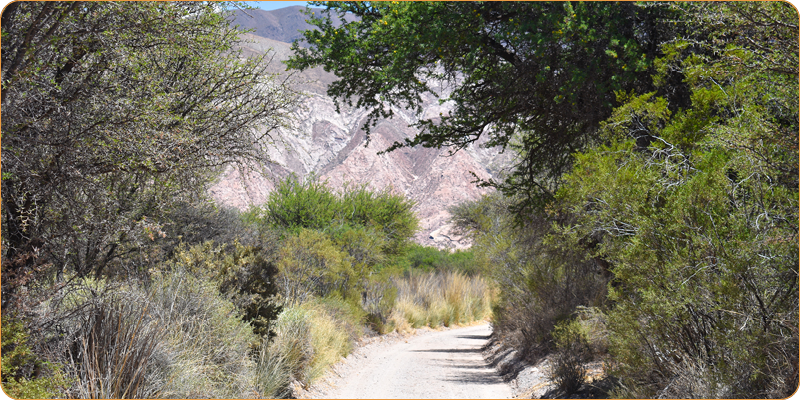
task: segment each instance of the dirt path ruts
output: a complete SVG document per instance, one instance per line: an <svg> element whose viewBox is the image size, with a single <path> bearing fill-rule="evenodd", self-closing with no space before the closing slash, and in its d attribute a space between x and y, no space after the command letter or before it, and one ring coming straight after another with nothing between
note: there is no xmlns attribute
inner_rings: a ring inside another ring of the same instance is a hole
<svg viewBox="0 0 800 400"><path fill-rule="evenodd" d="M334 389L325 393L325 398L385 398L466 398L470 399L487 398L511 398L512 390L483 359L480 348L488 341L491 330L488 324L480 325L422 334L391 345L369 351L341 376Z"/></svg>

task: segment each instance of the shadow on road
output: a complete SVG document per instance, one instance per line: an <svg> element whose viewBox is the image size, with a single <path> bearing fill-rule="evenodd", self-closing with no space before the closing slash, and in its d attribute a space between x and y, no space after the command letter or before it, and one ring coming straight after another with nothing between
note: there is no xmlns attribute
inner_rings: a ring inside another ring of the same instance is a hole
<svg viewBox="0 0 800 400"><path fill-rule="evenodd" d="M503 382L502 378L493 371L459 371L459 373L451 375L451 376L442 380L446 381L462 383L479 384L483 385L502 384Z"/></svg>
<svg viewBox="0 0 800 400"><path fill-rule="evenodd" d="M483 340L489 340L491 336L492 335L463 335L459 336L456 336L456 338L470 339Z"/></svg>
<svg viewBox="0 0 800 400"><path fill-rule="evenodd" d="M441 349L419 350L409 350L409 352L435 353L480 353L482 349L478 348L473 349Z"/></svg>

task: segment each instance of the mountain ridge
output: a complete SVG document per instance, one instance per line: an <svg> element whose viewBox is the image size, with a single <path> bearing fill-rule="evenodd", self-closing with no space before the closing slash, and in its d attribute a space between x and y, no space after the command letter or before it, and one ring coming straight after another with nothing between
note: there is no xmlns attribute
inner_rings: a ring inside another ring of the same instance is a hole
<svg viewBox="0 0 800 400"><path fill-rule="evenodd" d="M342 187L345 183L366 185L377 190L389 188L415 201L414 210L420 218L420 230L415 237L416 242L441 248L464 248L470 245L468 239L452 235L447 208L467 200L475 200L490 190L476 186L472 172L480 179L495 178L488 166L507 163L508 155L481 146L483 140L449 156L447 150L421 147L403 148L385 154L378 154L394 143L415 136L420 130L409 125L418 119L410 110L394 109L396 118L379 120L371 130L369 144L363 128L368 110L358 109L342 106L340 114L336 112L334 100L325 93L326 86L338 78L318 67L294 74L291 78L296 88L310 94L298 114L295 129L282 129L275 133L275 142L282 144L268 146L269 157L274 163L263 173L250 172L243 177L234 169L228 169L211 189L211 196L224 204L242 209L265 201L276 180L293 173L303 177L312 172L333 187ZM301 7L289 7L273 11L253 10L235 13L232 23L256 30L243 36L250 42L242 46L244 56L269 52L278 60L286 60L291 53L290 44L280 40L288 30L311 28L298 22ZM447 105L440 104L435 96L426 94L423 104L423 116L449 112ZM274 62L274 73L286 74L283 64ZM275 37L264 37L257 34L270 34Z"/></svg>

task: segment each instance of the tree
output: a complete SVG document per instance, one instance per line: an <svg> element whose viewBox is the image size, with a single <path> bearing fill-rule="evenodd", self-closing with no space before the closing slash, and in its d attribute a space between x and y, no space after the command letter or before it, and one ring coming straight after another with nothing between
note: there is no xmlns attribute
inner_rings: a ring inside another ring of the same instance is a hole
<svg viewBox="0 0 800 400"><path fill-rule="evenodd" d="M515 137L521 157L512 175L503 182L486 182L502 189L508 194L519 194L524 207L540 205L551 197L561 175L569 169L572 153L584 149L593 141L598 124L609 116L616 103L615 91L640 90L650 87L649 70L662 42L674 36L677 25L669 23L671 10L663 5L644 5L633 3L571 2L316 2L328 8L321 16L311 15L310 23L319 29L303 32L309 48L292 45L297 54L287 64L292 68L305 69L320 65L340 78L329 86L327 93L341 102L371 109L365 127L393 114L392 107L406 107L417 111L420 118L414 125L422 130L417 136L402 143L396 143L387 150L418 145L432 147L453 146L453 152L488 134L488 146L512 147ZM422 118L422 95L432 94L454 105L451 113L434 118ZM332 13L355 15L357 21L334 24ZM439 90L440 84L452 89Z"/></svg>
<svg viewBox="0 0 800 400"><path fill-rule="evenodd" d="M662 85L661 72L669 70L681 71L690 90L690 106L683 108L670 107L672 99L652 93L624 94L622 104L602 127L609 144L578 155L575 167L556 197L563 210L576 216L576 221L563 229L573 238L595 237L599 243L591 255L607 260L615 277L609 295L608 324L617 371L631 392L621 394L633 397L785 397L796 391L798 383L798 153L798 47L797 12L786 3L727 3L680 5L687 12L686 24L695 27L691 36L666 44L653 80Z"/></svg>
<svg viewBox="0 0 800 400"><path fill-rule="evenodd" d="M254 166L266 159L263 146L270 131L283 124L298 98L286 83L267 71L268 57L243 58L237 47L242 41L240 33L225 20L225 11L218 3L20 2L8 5L2 16L2 152L3 306L12 299L12 287L33 283L35 279L72 270L79 275L103 273L109 265L126 257L145 256L137 247L162 235L160 215L176 202L203 198L206 185L220 166L232 163Z"/></svg>

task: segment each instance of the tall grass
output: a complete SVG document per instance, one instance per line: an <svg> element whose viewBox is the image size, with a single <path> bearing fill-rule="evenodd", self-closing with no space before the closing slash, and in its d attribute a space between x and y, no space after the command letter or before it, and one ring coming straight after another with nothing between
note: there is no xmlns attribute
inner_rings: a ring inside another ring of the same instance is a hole
<svg viewBox="0 0 800 400"><path fill-rule="evenodd" d="M176 266L170 270L152 271L150 282L110 285L104 281L87 282L87 290L71 297L67 303L74 305L91 304L89 311L75 314L84 316L75 322L71 340L73 352L68 364L73 383L69 396L83 398L285 398L293 395L293 384L308 386L321 377L330 367L351 351L356 340L364 334L370 314L358 299L345 300L338 296L315 298L283 309L270 326L274 336L268 340L252 332L252 326L241 320L241 312L230 299L220 293L219 284ZM491 288L481 277L468 277L458 272L412 274L388 280L385 289L397 294L388 323L382 325L383 329L411 330L412 326L447 326L485 318L490 314ZM94 292L107 293L95 298Z"/></svg>
<svg viewBox="0 0 800 400"><path fill-rule="evenodd" d="M328 368L350 352L355 338L351 336L363 320L359 321L359 313L352 312L352 308L340 300L330 298L314 300L287 308L282 311L274 325L275 337L267 344L262 345L257 366L257 388L259 395L268 398L283 398L291 393L289 385L294 379L307 387L325 373Z"/></svg>
<svg viewBox="0 0 800 400"><path fill-rule="evenodd" d="M76 351L72 358L73 375L78 383L72 392L80 398L102 399L107 398L143 398L156 397L160 395L159 385L153 383L159 379L152 373L155 356L155 350L163 334L163 329L151 321L145 320L146 308L140 310L134 304L115 301L98 303L90 307L78 333L75 347Z"/></svg>
<svg viewBox="0 0 800 400"><path fill-rule="evenodd" d="M70 396L78 398L223 398L253 397L256 361L252 356L260 341L232 302L221 294L214 283L197 277L181 269L153 273L149 284L135 283L111 286L103 281L87 282L87 290L74 295L66 302L83 311L75 313L77 320L64 325L76 327L70 334L67 360L61 364L67 365L72 384L67 391Z"/></svg>
<svg viewBox="0 0 800 400"><path fill-rule="evenodd" d="M158 354L164 361L165 384L162 390L162 397L185 398L210 397L221 398L248 397L251 392L255 363L251 356L252 350L257 348L261 338L254 334L250 325L241 320L241 313L230 300L220 294L216 284L204 279L200 279L180 268L168 273L156 274L147 292L159 321L167 330L158 350Z"/></svg>
<svg viewBox="0 0 800 400"><path fill-rule="evenodd" d="M427 325L433 327L461 324L483 319L491 315L492 292L489 284L480 276L468 276L456 271L432 273L411 273L402 278L398 278L394 281L398 292L392 319L396 325L402 324L402 320L407 321L412 327L416 328Z"/></svg>

